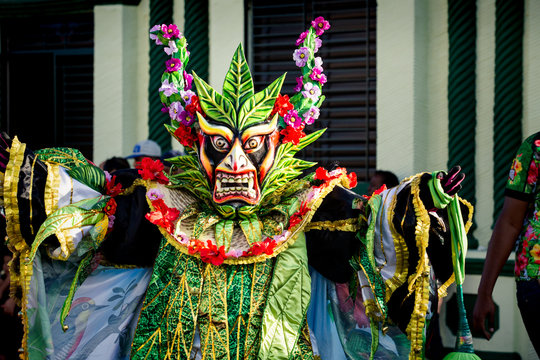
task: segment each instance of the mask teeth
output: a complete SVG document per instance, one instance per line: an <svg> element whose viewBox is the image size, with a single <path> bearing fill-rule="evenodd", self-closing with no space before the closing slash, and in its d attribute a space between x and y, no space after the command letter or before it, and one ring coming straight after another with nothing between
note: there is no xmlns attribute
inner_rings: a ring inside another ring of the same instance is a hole
<svg viewBox="0 0 540 360"><path fill-rule="evenodd" d="M254 174L253 172L242 174L230 174L219 172L216 175L215 194L215 198L219 200L226 197L243 197L252 200L256 200L257 192L254 186L255 184Z"/></svg>

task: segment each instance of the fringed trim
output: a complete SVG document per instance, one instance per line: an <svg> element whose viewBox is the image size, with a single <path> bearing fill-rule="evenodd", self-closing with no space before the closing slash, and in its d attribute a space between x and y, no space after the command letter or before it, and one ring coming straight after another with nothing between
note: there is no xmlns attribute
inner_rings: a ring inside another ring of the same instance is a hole
<svg viewBox="0 0 540 360"><path fill-rule="evenodd" d="M304 231L305 232L312 230L323 230L336 231L355 232L359 231L358 220L357 218L350 218L352 219L347 219L335 221L328 221L312 222L305 226Z"/></svg>
<svg viewBox="0 0 540 360"><path fill-rule="evenodd" d="M396 258L396 266L395 275L387 280L385 284L387 288L386 295L386 302L388 302L394 291L398 288L406 281L407 275L409 252L404 238L396 231L393 221L395 208L397 203L397 191L393 198L388 212L388 216L387 220L392 234L395 248ZM405 216L401 220L401 226L403 227ZM405 214L408 213L406 209Z"/></svg>
<svg viewBox="0 0 540 360"><path fill-rule="evenodd" d="M416 272L409 280L409 295L415 294L415 303L411 318L406 330L408 336L411 342L411 351L408 359L420 359L422 355L425 318L428 310L429 292L429 277L430 271L429 264L429 260L427 256L427 248L429 240L430 218L420 198L420 184L421 176L416 176L411 183L411 193L413 197L413 204L417 220L415 231L416 244L418 248L419 260Z"/></svg>
<svg viewBox="0 0 540 360"><path fill-rule="evenodd" d="M426 315L428 310L429 296L430 273L428 269L421 277L416 280L415 303L413 312L411 316L411 319L406 329L406 332L411 342L411 350L409 354L409 360L423 359L423 347L424 331ZM429 266L427 255L423 260L425 267Z"/></svg>
<svg viewBox="0 0 540 360"><path fill-rule="evenodd" d="M47 178L45 188L44 198L44 202L46 214L48 216L58 208L59 195L58 195L60 183L60 165L52 163L46 162L47 168Z"/></svg>
<svg viewBox="0 0 540 360"><path fill-rule="evenodd" d="M310 222L312 218L324 199L336 186L341 185L347 188L350 181L346 174L341 175L321 185L318 195L312 199L306 206L310 209L298 224L286 231L289 235L285 240L276 247L271 255L263 254L255 256L235 258L228 258L224 260L224 264L248 264L261 262L274 257L284 251L295 242L299 235ZM162 227L158 226L159 230L169 243L182 253L200 258L199 253L189 254L188 247L180 243ZM147 180L140 180L150 190L153 186L152 182ZM152 212L155 210L150 201L147 197L148 204Z"/></svg>
<svg viewBox="0 0 540 360"><path fill-rule="evenodd" d="M10 154L10 158L6 168L4 180L4 190L3 195L7 222L6 229L9 239L8 243L10 249L13 253L13 258L10 265L10 273L11 279L10 290L10 294L21 308L22 318L24 333L22 343L23 352L21 358L28 359L27 345L28 333L29 330L27 312L27 296L29 292L32 273L32 264L26 265L26 259L28 258L29 248L21 234L17 195L19 179L20 168L23 162L26 145L22 143L15 136L9 150ZM22 300L15 297L18 289L22 289Z"/></svg>

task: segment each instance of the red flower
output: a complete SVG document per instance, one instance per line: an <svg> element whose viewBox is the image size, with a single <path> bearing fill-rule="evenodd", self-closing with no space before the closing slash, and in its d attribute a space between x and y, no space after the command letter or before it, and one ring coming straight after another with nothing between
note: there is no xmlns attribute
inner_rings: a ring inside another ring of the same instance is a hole
<svg viewBox="0 0 540 360"><path fill-rule="evenodd" d="M294 109L294 106L290 103L288 94L283 96L279 93L277 98L275 102L274 107L271 113L271 118L276 112L282 117L284 117L287 113L290 110Z"/></svg>
<svg viewBox="0 0 540 360"><path fill-rule="evenodd" d="M188 253L192 255L199 252L201 248L205 247L204 246L204 243L201 241L197 239L191 239L189 242L188 249Z"/></svg>
<svg viewBox="0 0 540 360"><path fill-rule="evenodd" d="M357 177L356 173L352 172L351 173L347 175L347 176L349 180L349 184L350 188L352 188L356 187L357 183Z"/></svg>
<svg viewBox="0 0 540 360"><path fill-rule="evenodd" d="M193 95L191 99L191 102L185 107L186 111L190 112L191 114L195 115L195 112L199 112L204 118L206 116L202 109L200 104L199 97L195 95Z"/></svg>
<svg viewBox="0 0 540 360"><path fill-rule="evenodd" d="M116 184L115 186L116 176L112 176L111 180L110 181L106 180L106 194L112 197L116 196L122 192L122 185L120 184Z"/></svg>
<svg viewBox="0 0 540 360"><path fill-rule="evenodd" d="M322 167L320 167L316 170L315 175L315 179L317 180L321 180L325 181L330 179L328 171Z"/></svg>
<svg viewBox="0 0 540 360"><path fill-rule="evenodd" d="M193 147L195 142L197 138L192 132L191 128L182 124L180 124L178 128L175 130L174 134L183 146Z"/></svg>
<svg viewBox="0 0 540 360"><path fill-rule="evenodd" d="M179 217L180 213L179 209L173 208L169 208L161 198L152 202L152 206L153 206L155 210L145 215L145 216L150 222L163 228L167 230L167 232L172 233L174 229L174 221Z"/></svg>
<svg viewBox="0 0 540 360"><path fill-rule="evenodd" d="M295 145L298 145L300 139L306 136L306 134L302 131L304 127L305 126L302 126L296 129L291 126L287 126L285 129L280 131L280 134L283 136L282 143L286 143L291 142Z"/></svg>
<svg viewBox="0 0 540 360"><path fill-rule="evenodd" d="M216 245L211 242L211 240L207 240L207 246L200 249L199 252L202 261L206 263L210 263L216 266L221 265L224 261L226 257L224 247L222 244L218 249Z"/></svg>
<svg viewBox="0 0 540 360"><path fill-rule="evenodd" d="M376 190L370 195L362 195L364 198L369 199L373 196L376 195L378 195L384 191L388 189L384 183L380 188Z"/></svg>
<svg viewBox="0 0 540 360"><path fill-rule="evenodd" d="M147 157L141 160L141 162L136 165L136 168L139 169L138 171L142 178L146 180L155 180L163 184L167 184L168 180L166 176L162 172L164 168L163 164L158 160L153 160Z"/></svg>
<svg viewBox="0 0 540 360"><path fill-rule="evenodd" d="M116 202L112 197L107 203L103 209L106 215L114 215L116 211L117 207L117 203Z"/></svg>
<svg viewBox="0 0 540 360"><path fill-rule="evenodd" d="M301 222L304 215L308 213L311 209L307 207L307 202L303 201L305 202L302 202L300 207L291 217L289 223L289 229L292 228Z"/></svg>
<svg viewBox="0 0 540 360"><path fill-rule="evenodd" d="M538 179L538 167L536 166L536 162L533 160L532 160L529 168L527 180L527 183L531 185L536 183Z"/></svg>
<svg viewBox="0 0 540 360"><path fill-rule="evenodd" d="M264 253L267 255L272 255L274 250L276 246L277 245L275 240L268 238L263 241L253 243L251 247L248 251L244 251L243 256L256 256L260 255Z"/></svg>
<svg viewBox="0 0 540 360"><path fill-rule="evenodd" d="M534 143L534 144L536 147L540 147L540 140L536 140Z"/></svg>

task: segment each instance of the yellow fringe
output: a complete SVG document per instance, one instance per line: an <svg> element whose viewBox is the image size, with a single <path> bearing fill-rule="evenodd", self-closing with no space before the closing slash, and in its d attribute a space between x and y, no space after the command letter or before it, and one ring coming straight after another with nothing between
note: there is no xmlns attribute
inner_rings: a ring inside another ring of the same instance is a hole
<svg viewBox="0 0 540 360"><path fill-rule="evenodd" d="M304 231L307 232L311 230L325 230L334 231L357 232L359 229L358 222L358 218L352 218L350 219L346 219L334 221L330 221L312 222L304 227Z"/></svg>
<svg viewBox="0 0 540 360"><path fill-rule="evenodd" d="M26 265L26 259L28 258L29 248L21 234L17 195L19 179L20 168L23 162L26 145L22 142L21 144L16 136L11 144L9 161L7 165L4 180L3 196L5 204L6 218L7 222L6 229L9 240L8 245L13 254L13 258L10 264L10 274L11 278L10 291L10 296L14 297L17 303L21 306L22 320L24 328L24 333L22 343L23 352L21 358L28 359L27 343L29 327L28 322L27 311L28 295L32 273L32 264ZM22 299L15 298L15 293L18 287L22 289Z"/></svg>

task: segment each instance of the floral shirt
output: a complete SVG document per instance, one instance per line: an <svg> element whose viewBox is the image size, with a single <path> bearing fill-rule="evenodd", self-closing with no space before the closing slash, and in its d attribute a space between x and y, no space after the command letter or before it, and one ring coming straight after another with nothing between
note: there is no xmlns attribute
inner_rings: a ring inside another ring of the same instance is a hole
<svg viewBox="0 0 540 360"><path fill-rule="evenodd" d="M539 179L540 157L540 131L525 140L520 147L513 161L506 186L505 195L521 200L529 202L530 206L525 218L522 231L517 240L516 249L515 275L518 280L527 280L540 278L539 270L540 264L540 183Z"/></svg>

